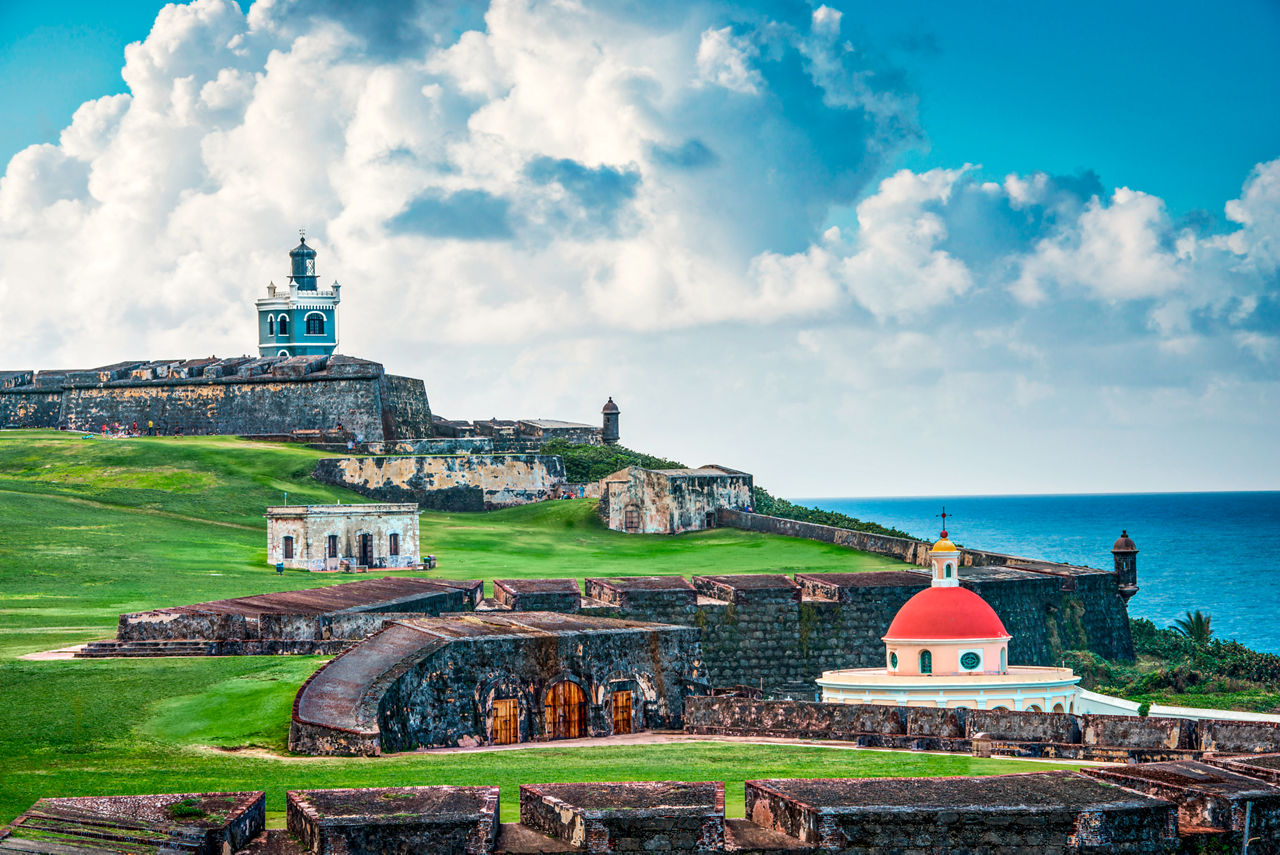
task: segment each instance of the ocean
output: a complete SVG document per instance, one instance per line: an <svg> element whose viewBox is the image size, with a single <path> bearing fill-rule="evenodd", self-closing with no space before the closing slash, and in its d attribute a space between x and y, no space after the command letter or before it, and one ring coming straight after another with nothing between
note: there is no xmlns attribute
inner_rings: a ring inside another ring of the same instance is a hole
<svg viewBox="0 0 1280 855"><path fill-rule="evenodd" d="M945 504L949 534L955 542L969 547L1102 568L1114 566L1110 548L1125 529L1138 545L1138 592L1129 603L1130 616L1150 619L1159 626L1167 626L1191 609L1209 613L1215 637L1236 640L1258 650L1280 654L1280 492L915 497L909 498L803 498L791 500L904 530L925 539L934 539L941 525L937 516Z"/></svg>

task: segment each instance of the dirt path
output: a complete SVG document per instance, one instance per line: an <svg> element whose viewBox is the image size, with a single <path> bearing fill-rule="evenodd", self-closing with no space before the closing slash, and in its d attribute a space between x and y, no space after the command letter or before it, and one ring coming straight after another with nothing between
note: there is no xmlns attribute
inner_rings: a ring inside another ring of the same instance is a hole
<svg viewBox="0 0 1280 855"><path fill-rule="evenodd" d="M637 734L594 738L572 739L467 748L438 748L387 754L371 758L329 757L287 755L261 748L223 748L212 746L193 746L199 750L222 755L242 756L287 763L307 763L363 760L376 763L383 758L401 758L464 753L542 750L549 749L689 743L722 743L752 745L786 745L811 748L832 748L851 751L872 751L956 757L971 755L902 749L866 748L844 741L789 738L692 735L676 731L648 731ZM1101 765L1097 762L1069 760L1054 758L1016 758L994 757L1024 762L1087 767Z"/></svg>

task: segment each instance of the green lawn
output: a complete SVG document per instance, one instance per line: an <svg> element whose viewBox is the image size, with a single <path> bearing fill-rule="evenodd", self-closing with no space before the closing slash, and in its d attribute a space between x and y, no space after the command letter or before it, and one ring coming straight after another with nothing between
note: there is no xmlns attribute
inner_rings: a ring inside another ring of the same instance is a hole
<svg viewBox="0 0 1280 855"><path fill-rule="evenodd" d="M7 821L41 796L249 789L266 789L270 811L283 811L285 790L302 788L431 784L495 784L502 787L503 820L518 819L517 785L532 782L684 779L726 781L729 815L742 816L742 781L762 777L837 777L990 774L1056 767L1022 761L813 747L710 743L576 748L534 747L513 751L405 755L371 759L275 757L211 750L203 746L284 750L291 702L299 685L322 660L316 657L227 658L135 661L6 662L0 672L0 744L6 773L0 777L0 821Z"/></svg>
<svg viewBox="0 0 1280 855"><path fill-rule="evenodd" d="M265 505L283 502L360 501L362 497L310 481L309 473L320 453L305 448L220 438L160 438L107 441L45 431L0 432L0 783L0 821L7 821L41 796L266 788L271 811L280 811L288 788L443 783L483 783L503 785L503 818L516 818L518 782L651 779L725 780L730 811L742 814L741 780L754 777L972 774L1047 768L1022 762L832 749L701 743L683 745L523 749L518 751L362 759L294 758L218 750L254 747L283 752L293 695L321 658L279 657L34 662L15 659L22 654L112 635L118 613L210 599L349 581L353 577L289 572L279 577L265 563ZM425 514L422 519L424 549L440 557L439 575L460 578L872 570L902 566L890 560L802 540L725 530L676 537L623 535L602 528L591 501L556 502L488 514Z"/></svg>

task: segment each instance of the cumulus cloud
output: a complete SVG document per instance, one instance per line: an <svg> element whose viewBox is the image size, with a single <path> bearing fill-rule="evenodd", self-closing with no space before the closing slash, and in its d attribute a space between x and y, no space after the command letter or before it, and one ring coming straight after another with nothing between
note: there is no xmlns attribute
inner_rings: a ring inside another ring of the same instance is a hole
<svg viewBox="0 0 1280 855"><path fill-rule="evenodd" d="M1277 366L1280 161L1260 164L1225 208L1225 229L1173 221L1161 200L1138 189L1107 187L1097 175L982 177L980 166L894 171L895 157L922 137L904 75L843 34L841 8L800 4L659 3L657 7L506 0L446 3L399 0L357 14L340 2L197 0L163 8L146 40L128 47L122 73L130 91L83 104L54 145L33 146L13 156L0 179L0 317L7 366L97 365L132 356L178 356L252 349L252 299L282 275L295 227L307 227L323 276L344 282L342 348L424 377L447 414L589 415L571 389L628 390L653 413L668 411L665 397L710 414L750 398L799 426L839 417L868 436L910 435L901 425L928 412L893 397L944 381L1025 410L1075 418L1103 371L1114 388L1187 387L1192 398L1210 387L1252 395ZM872 422L855 401L896 412L894 427ZM631 425L670 438L661 418L635 415ZM721 378L713 393L696 379L701 371ZM1047 390L1077 389L1073 406Z"/></svg>

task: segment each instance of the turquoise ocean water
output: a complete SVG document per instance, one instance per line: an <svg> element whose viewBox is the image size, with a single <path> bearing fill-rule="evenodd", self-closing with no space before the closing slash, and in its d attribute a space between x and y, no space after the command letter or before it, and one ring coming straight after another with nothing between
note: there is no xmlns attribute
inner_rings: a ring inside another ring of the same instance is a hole
<svg viewBox="0 0 1280 855"><path fill-rule="evenodd" d="M882 498L800 498L793 501L892 526L926 539L936 536L939 528L938 512L946 505L949 533L954 541L971 547L1104 568L1112 567L1111 546L1124 528L1138 545L1138 593L1129 603L1130 614L1166 626L1189 610L1199 609L1210 614L1216 637L1235 639L1258 650L1280 654L1280 492L1196 493Z"/></svg>

